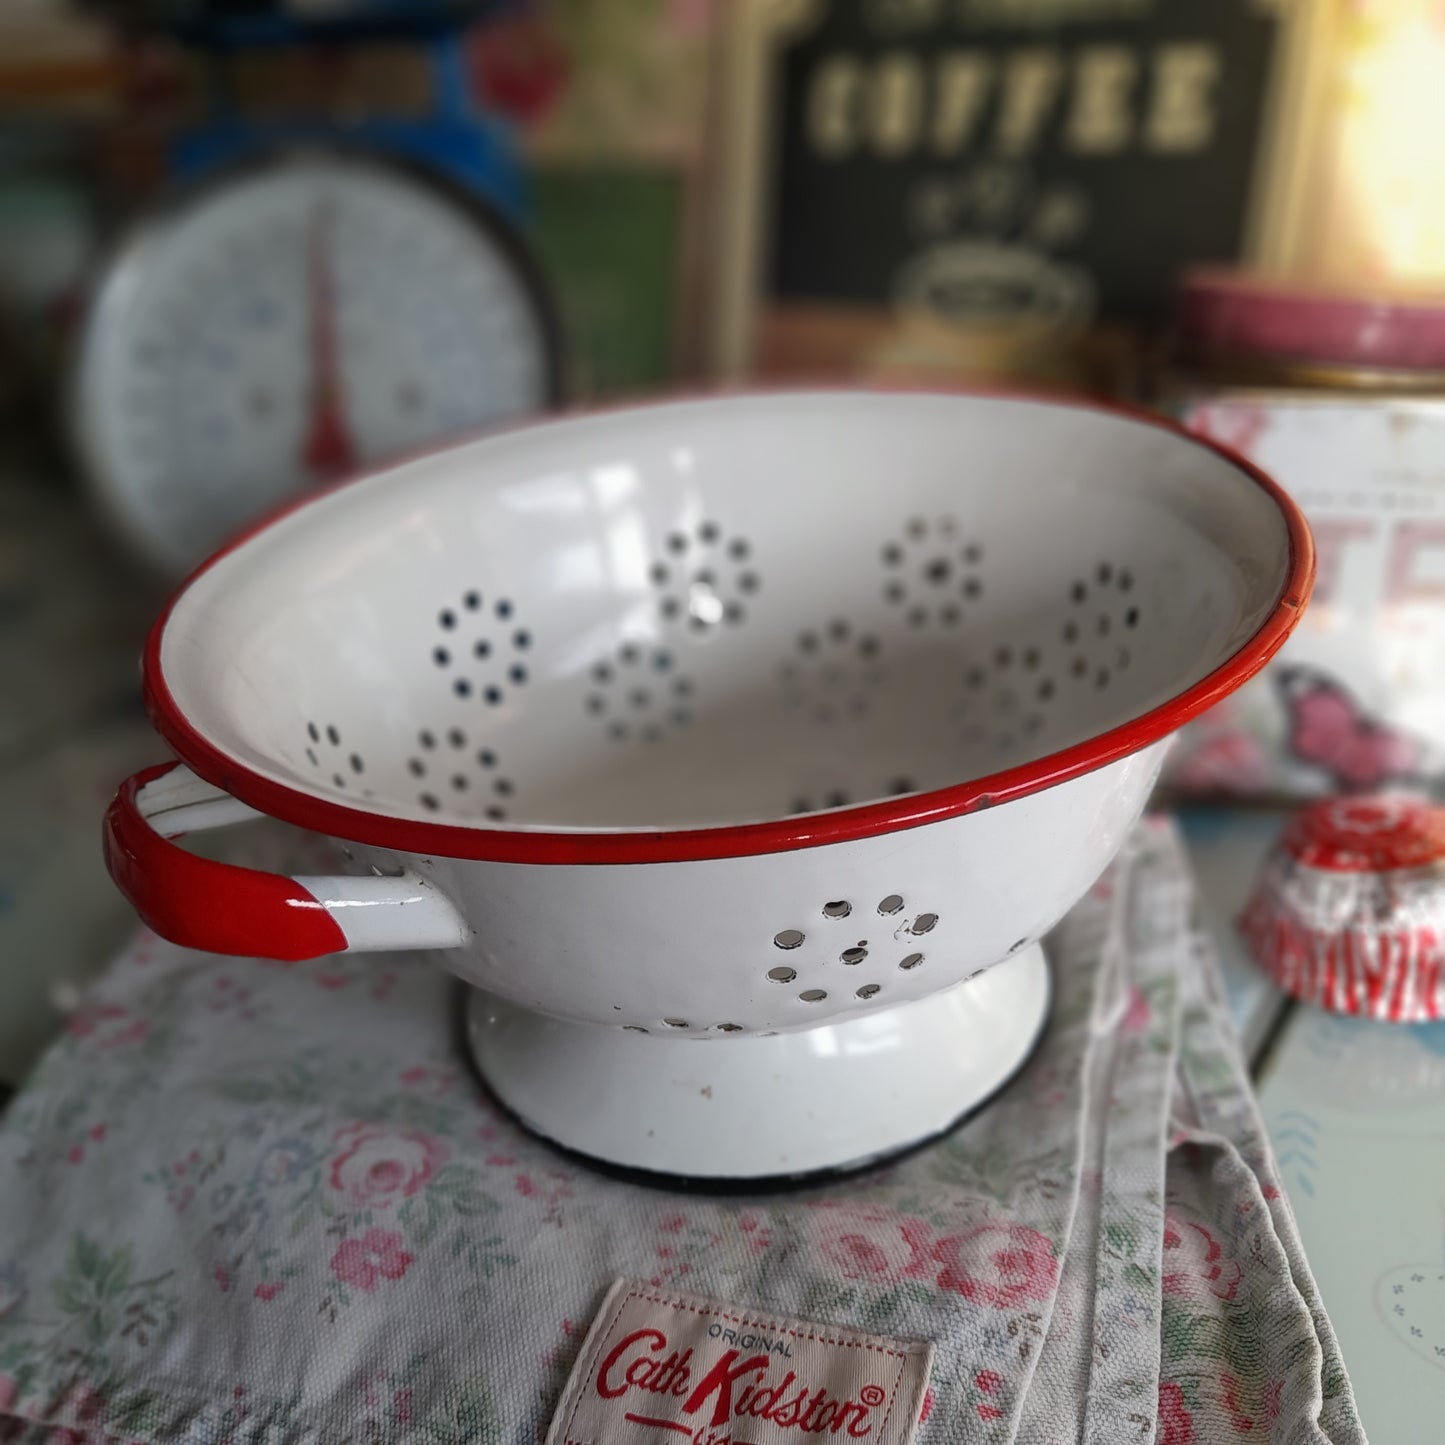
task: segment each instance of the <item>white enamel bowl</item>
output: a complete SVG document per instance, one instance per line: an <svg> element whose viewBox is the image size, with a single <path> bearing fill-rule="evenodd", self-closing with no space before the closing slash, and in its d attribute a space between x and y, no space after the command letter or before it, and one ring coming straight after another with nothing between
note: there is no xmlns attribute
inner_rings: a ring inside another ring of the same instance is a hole
<svg viewBox="0 0 1445 1445"><path fill-rule="evenodd" d="M621 1165L706 1177L760 1177L858 1163L941 1130L1001 1084L1027 1054L1047 1008L1047 974L1038 941L1100 875L1142 809L1172 730L1258 671L1296 624L1312 583L1312 545L1295 506L1253 469L1156 421L1030 399L846 392L742 397L650 406L543 424L400 464L306 503L222 552L190 579L156 626L146 654L146 689L155 723L185 764L129 780L106 818L111 872L155 930L201 949L293 959L340 950L424 948L475 988L470 1027L481 1070L500 1098L549 1138ZM282 879L195 858L167 838L261 812L341 839L353 874Z"/></svg>

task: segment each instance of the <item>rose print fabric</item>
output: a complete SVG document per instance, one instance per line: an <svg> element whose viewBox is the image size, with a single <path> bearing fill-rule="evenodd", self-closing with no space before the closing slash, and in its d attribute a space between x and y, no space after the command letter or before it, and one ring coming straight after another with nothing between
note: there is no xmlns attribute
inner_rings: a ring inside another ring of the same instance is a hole
<svg viewBox="0 0 1445 1445"><path fill-rule="evenodd" d="M39 1445L177 1441L188 1445L533 1444L541 1438L592 1315L619 1275L874 1333L929 1337L938 1352L917 1438L926 1445L1076 1442L1363 1442L1347 1379L1297 1241L1201 941L1191 932L1188 870L1169 826L1143 824L1123 857L1050 939L1056 996L1047 1033L1031 1062L995 1102L953 1135L895 1164L840 1183L748 1198L676 1193L606 1178L549 1149L501 1115L477 1084L458 1040L458 986L422 957L337 957L284 968L186 953L145 934L117 962L9 1110L0 1134L0 1441Z"/></svg>

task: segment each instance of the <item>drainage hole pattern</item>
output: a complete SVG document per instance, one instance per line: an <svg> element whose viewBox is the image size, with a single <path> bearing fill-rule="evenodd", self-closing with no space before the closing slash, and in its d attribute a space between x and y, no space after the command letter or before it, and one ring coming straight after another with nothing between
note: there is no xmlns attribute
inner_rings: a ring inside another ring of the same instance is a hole
<svg viewBox="0 0 1445 1445"><path fill-rule="evenodd" d="M485 708L499 708L510 691L527 686L531 679L530 654L535 643L530 629L518 619L516 606L507 596L489 598L476 588L466 591L456 604L443 606L437 616L437 630L431 652L432 663L447 679L452 695L463 702L477 701Z"/></svg>
<svg viewBox="0 0 1445 1445"><path fill-rule="evenodd" d="M375 794L368 783L366 758L344 740L339 725L321 721L307 721L302 749L308 763L317 776L334 789L369 799Z"/></svg>
<svg viewBox="0 0 1445 1445"><path fill-rule="evenodd" d="M752 558L752 543L743 536L727 533L717 521L705 520L694 526L676 527L663 538L649 566L648 577L654 591L659 618L666 626L684 629L695 641L705 641L723 629L739 626L747 620L751 606L764 582Z"/></svg>
<svg viewBox="0 0 1445 1445"><path fill-rule="evenodd" d="M1039 736L1054 715L1071 716L1082 694L1106 692L1134 665L1135 635L1143 617L1130 568L1102 560L1089 574L1076 577L1067 584L1062 617L1053 632L1020 644L1001 643L964 661L959 674L959 690L952 711L963 743L1005 754Z"/></svg>
<svg viewBox="0 0 1445 1445"><path fill-rule="evenodd" d="M612 656L593 665L588 674L583 704L585 714L603 728L608 738L617 743L660 743L669 730L684 728L693 723L696 682L681 669L672 648L629 641L621 644Z"/></svg>
<svg viewBox="0 0 1445 1445"><path fill-rule="evenodd" d="M772 936L773 949L800 961L781 962L775 957L764 970L764 979L771 984L799 987L796 996L802 1003L823 1003L833 990L866 1002L886 993L886 985L874 978L832 973L830 965L837 964L842 970L870 972L864 965L891 967L908 974L925 963L926 954L917 942L935 931L941 915L928 909L909 914L906 898L900 893L891 893L866 906L844 897L823 901L809 927L786 927ZM870 914L879 921L884 933L875 939L840 937L834 932L845 920L865 918ZM806 963L799 952L809 945Z"/></svg>
<svg viewBox="0 0 1445 1445"><path fill-rule="evenodd" d="M931 628L956 629L968 619L971 608L984 594L983 568L984 552L981 542L966 535L956 517L945 515L934 518L909 517L898 536L884 541L879 552L883 600L900 611L908 628L923 630Z"/></svg>
<svg viewBox="0 0 1445 1445"><path fill-rule="evenodd" d="M856 630L848 620L837 616L821 626L806 628L797 634L791 651L778 668L784 706L825 727L866 716L886 676L881 662L882 644L873 632Z"/></svg>
<svg viewBox="0 0 1445 1445"><path fill-rule="evenodd" d="M486 745L478 746L468 730L457 725L438 732L426 727L417 732L414 751L407 759L407 773L417 789L416 799L427 812L454 811L470 817L479 815L493 822L507 821L509 801L516 795L516 783L502 763L496 750Z"/></svg>

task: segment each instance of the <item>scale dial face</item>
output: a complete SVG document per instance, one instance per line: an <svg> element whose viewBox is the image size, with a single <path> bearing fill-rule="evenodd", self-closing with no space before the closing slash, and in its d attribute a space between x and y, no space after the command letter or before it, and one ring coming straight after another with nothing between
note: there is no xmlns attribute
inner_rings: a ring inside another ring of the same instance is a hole
<svg viewBox="0 0 1445 1445"><path fill-rule="evenodd" d="M218 179L139 231L102 281L82 342L74 420L94 488L126 538L149 562L175 575L197 562L246 522L289 497L393 455L539 411L555 400L557 360L546 305L514 245L479 208L399 165L347 156L316 154L283 158Z"/></svg>

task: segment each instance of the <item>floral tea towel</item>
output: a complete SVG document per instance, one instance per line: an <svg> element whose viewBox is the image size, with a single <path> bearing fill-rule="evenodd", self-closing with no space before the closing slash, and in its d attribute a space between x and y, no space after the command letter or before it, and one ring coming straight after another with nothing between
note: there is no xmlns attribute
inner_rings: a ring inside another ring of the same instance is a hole
<svg viewBox="0 0 1445 1445"><path fill-rule="evenodd" d="M114 965L7 1112L0 1138L0 1442L185 1442L189 1445L534 1445L545 1436L583 1338L618 1277L830 1326L932 1343L933 1363L915 1438L924 1445L1143 1441L1169 1445L1364 1441L1337 1347L1305 1264L1204 947L1191 928L1189 873L1171 826L1151 821L1049 940L1056 995L1045 1039L1017 1080L964 1128L891 1166L823 1186L742 1198L676 1193L603 1177L535 1140L500 1113L476 1082L459 1039L459 986L422 957L334 957L286 968L188 953L144 934Z"/></svg>

